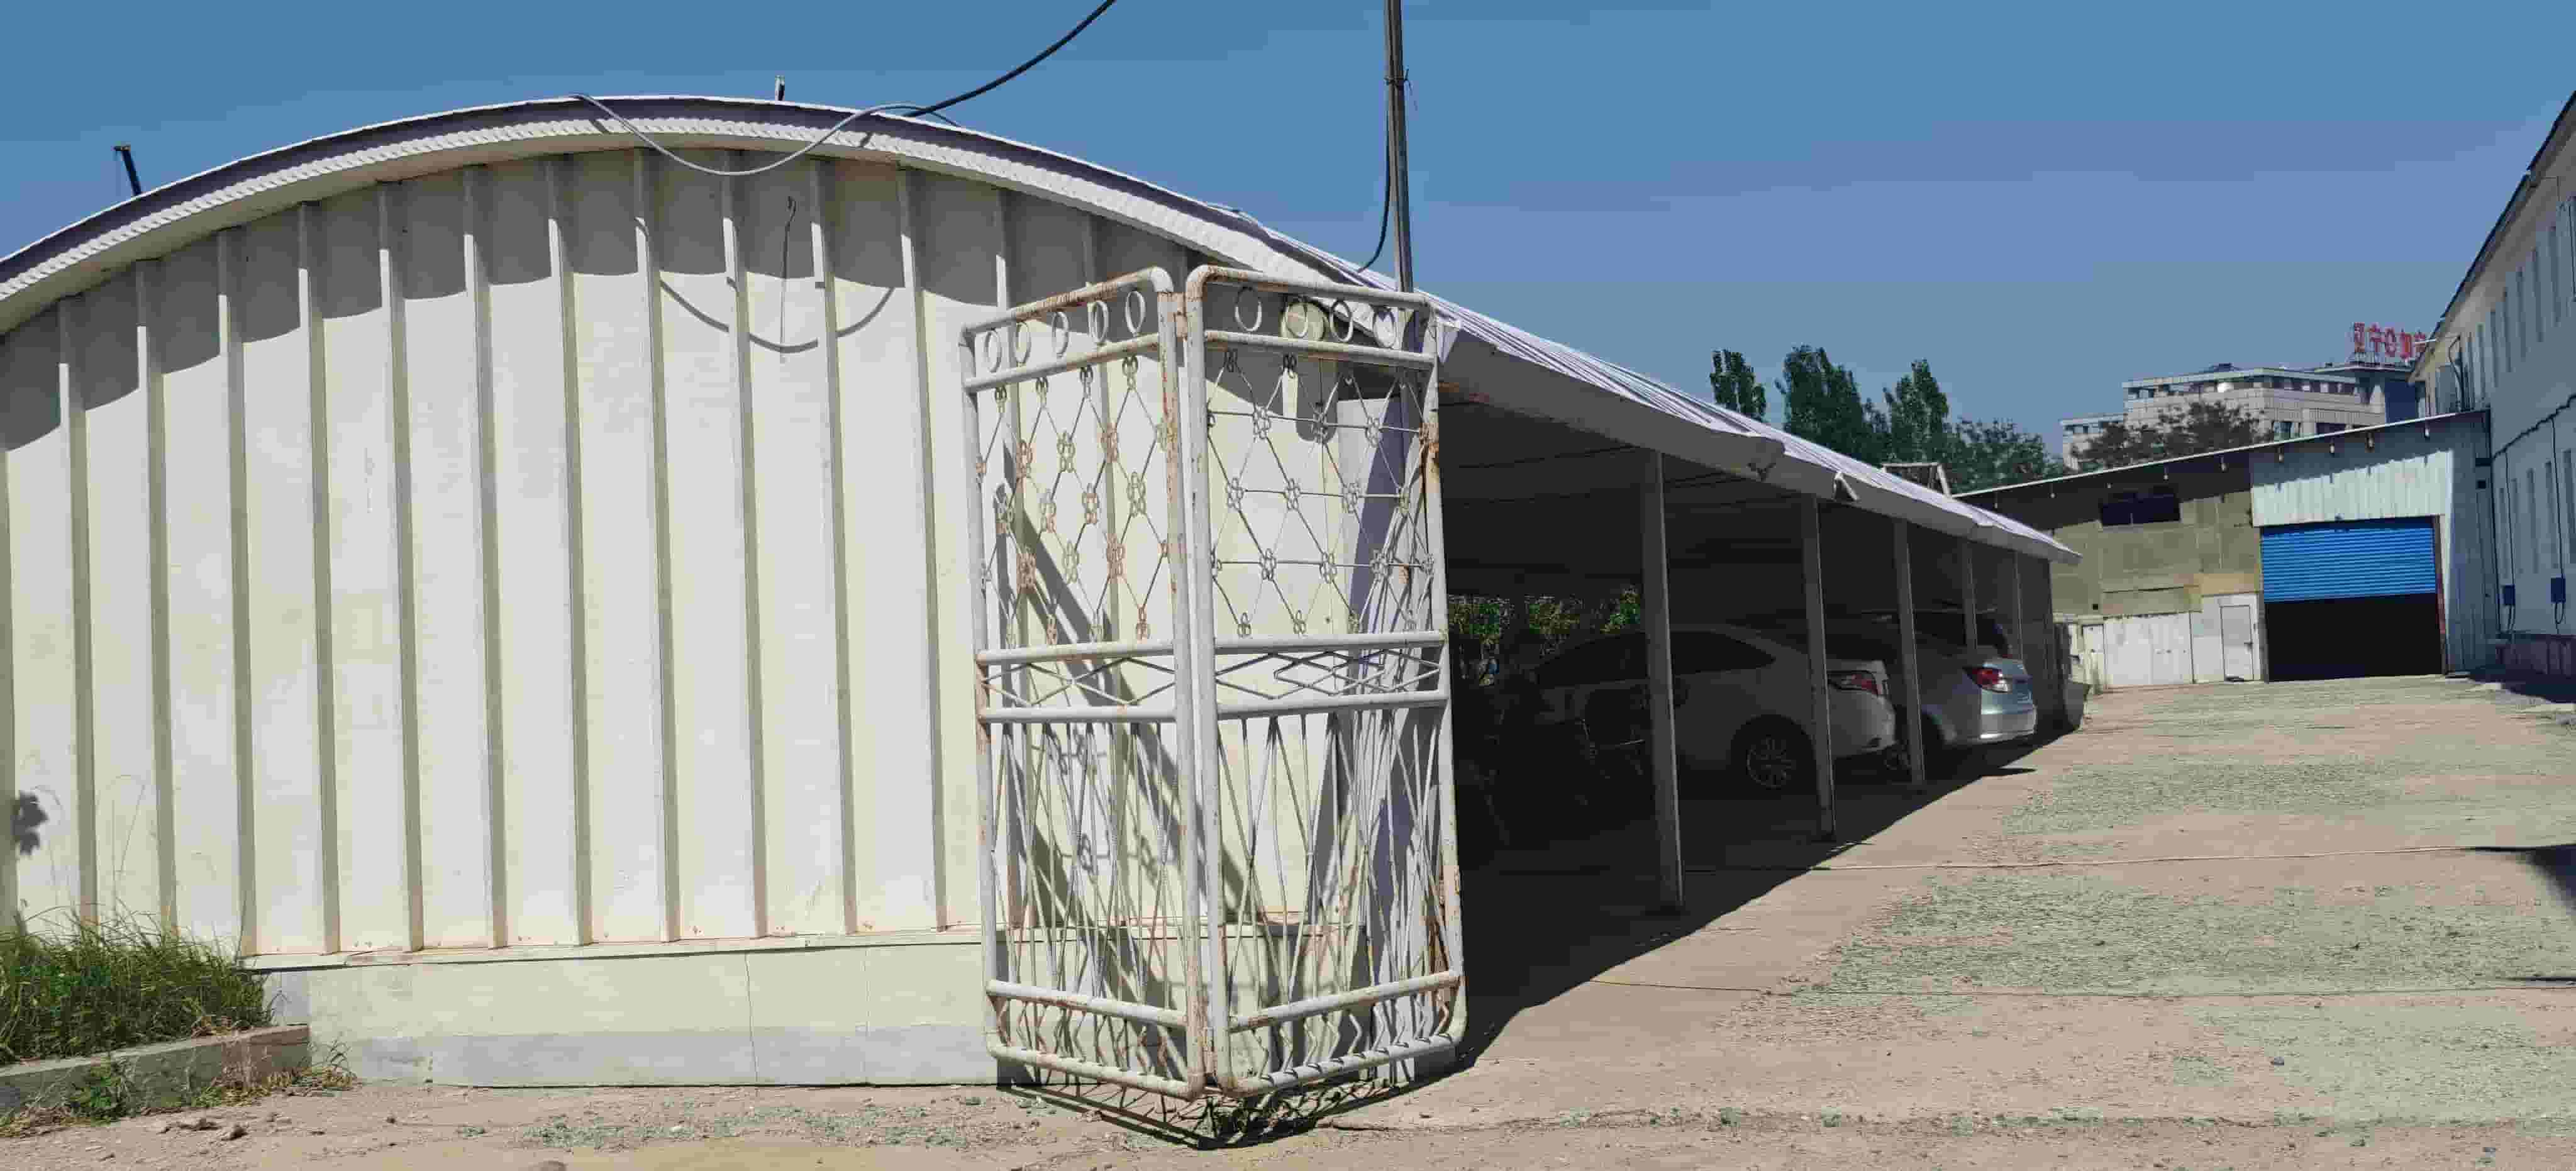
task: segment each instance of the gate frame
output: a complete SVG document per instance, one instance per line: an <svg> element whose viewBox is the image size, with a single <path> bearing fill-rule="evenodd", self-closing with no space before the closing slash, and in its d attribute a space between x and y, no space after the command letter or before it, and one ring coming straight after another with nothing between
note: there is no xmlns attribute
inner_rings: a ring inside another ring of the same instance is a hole
<svg viewBox="0 0 2576 1171"><path fill-rule="evenodd" d="M1203 264L1178 292L1164 269L1148 268L978 318L957 330L965 358L963 468L971 497L968 509L970 644L975 666L979 827L978 886L987 1050L996 1058L1188 1101L1213 1094L1244 1099L1382 1065L1449 1053L1464 1039L1467 1011L1457 854L1445 535L1440 495L1436 308L1427 295L1269 276L1245 269ZM1225 955L1220 723L1227 718L1437 707L1430 748L1434 856L1427 861L1442 915L1438 936L1447 969L1232 1013ZM1211 343L1418 373L1423 379L1417 456L1431 559L1427 629L1377 633L1216 638L1215 544L1210 506L1207 353ZM1178 433L1164 454L1170 479L1167 570L1174 575L1170 638L996 648L982 469L985 393L1077 369L1150 354L1159 360L1164 426ZM1141 1004L1005 980L1000 895L1003 854L996 764L997 726L1076 723L1171 724L1182 805L1174 836L1182 890L1180 1006ZM1436 648L1437 677L1428 689L1223 703L1217 700L1216 655L1421 649ZM1237 1072L1228 1041L1234 1034L1445 989L1450 1001L1440 1030L1287 1069ZM1184 1079L1177 1079L1006 1043L1001 1026L1004 1001L1040 1004L1182 1033ZM994 674L1018 666L1086 658L1147 661L1167 655L1173 679L1170 704L1066 709L1016 706ZM1151 289L1155 330L1122 340L1016 367L1019 327L1050 317L1061 332L1075 308ZM1212 282L1338 309L1345 341L1277 335L1206 329L1205 294ZM1377 309L1372 326L1393 319L1397 344L1358 344L1354 305ZM979 338L997 348L990 372L978 352Z"/></svg>
<svg viewBox="0 0 2576 1171"><path fill-rule="evenodd" d="M970 571L970 643L976 666L977 766L979 821L978 883L986 1043L990 1055L1021 1064L1187 1100L1206 1094L1207 1029L1198 950L1188 945L1188 933L1204 930L1198 885L1182 880L1182 1005L1177 1009L1097 997L1002 980L1004 932L999 906L1000 864L995 724L1054 722L1172 723L1177 752L1189 759L1197 690L1180 660L1190 636L1192 615L1179 597L1171 607L1175 629L1169 638L995 650L987 626L993 616L984 563L991 556L978 458L983 435L980 394L1125 357L1156 356L1166 428L1176 420L1178 317L1171 278L1161 267L1151 267L982 317L959 328L967 375L962 381L966 429L961 448L968 491L968 546L976 560ZM1015 708L997 694L990 673L994 668L1079 658L1145 659L1168 655L1175 683L1169 707L1124 706L1038 719L1011 713L1053 709ZM1004 999L1043 1004L1182 1032L1184 1081L1004 1043L1000 1007ZM1095 337L1090 349L1024 367L1011 366L1019 326L1138 289L1151 289L1154 329L1112 344ZM1166 530L1172 570L1188 565L1183 493L1170 492ZM1199 868L1204 846L1196 838L1195 809L1185 805L1176 829L1176 853L1185 873ZM978 336L998 339L1000 369L979 374ZM1181 475L1177 449L1165 452L1166 475L1177 482ZM1196 786L1184 783L1182 793L1194 805Z"/></svg>
<svg viewBox="0 0 2576 1171"><path fill-rule="evenodd" d="M1436 307L1428 295L1271 276L1242 268L1203 264L1191 272L1182 291L1182 450L1188 503L1192 644L1187 672L1209 691L1195 710L1193 786L1199 793L1203 873L1201 987L1210 1032L1208 1076L1218 1094L1248 1098L1378 1066L1451 1052L1465 1037L1466 1001L1456 848L1445 532L1440 508ZM1233 716L1421 706L1439 708L1432 753L1438 855L1432 877L1443 903L1440 941L1450 966L1444 971L1232 1013L1225 954L1221 854L1218 723ZM1429 629L1365 635L1217 638L1208 467L1208 352L1211 342L1317 359L1418 370L1424 379L1419 439L1424 513L1433 553ZM1335 648L1399 649L1414 646L1439 646L1439 676L1432 690L1394 694L1226 704L1214 698L1216 653ZM1228 1039L1238 1032L1450 988L1451 1008L1440 1032L1278 1071L1236 1073ZM1209 328L1206 293L1211 282L1302 298L1340 310L1341 321L1352 322L1351 303L1394 311L1399 342L1420 344L1421 350L1331 341L1329 324L1305 340L1270 334Z"/></svg>

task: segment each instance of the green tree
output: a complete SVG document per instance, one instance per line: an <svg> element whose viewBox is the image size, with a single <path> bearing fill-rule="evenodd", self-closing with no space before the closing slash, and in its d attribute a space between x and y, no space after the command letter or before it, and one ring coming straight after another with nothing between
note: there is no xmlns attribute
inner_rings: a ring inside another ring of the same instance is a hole
<svg viewBox="0 0 2576 1171"><path fill-rule="evenodd" d="M2043 439L2007 420L1962 420L1947 429L1943 461L1954 493L2041 479L2062 470L2051 460Z"/></svg>
<svg viewBox="0 0 2576 1171"><path fill-rule="evenodd" d="M1949 462L1952 437L1948 400L1926 362L1918 359L1895 387L1883 393L1886 428L1881 459L1885 462Z"/></svg>
<svg viewBox="0 0 2576 1171"><path fill-rule="evenodd" d="M1785 357L1782 373L1775 384L1785 408L1784 428L1792 434L1873 464L1881 462L1887 431L1886 417L1876 406L1863 400L1851 370L1834 364L1821 347L1798 346Z"/></svg>
<svg viewBox="0 0 2576 1171"><path fill-rule="evenodd" d="M2251 445L2267 439L2262 419L2239 405L2202 400L2189 403L2179 412L2164 413L2136 425L2120 420L2106 422L2077 460L2080 471L2101 470Z"/></svg>
<svg viewBox="0 0 2576 1171"><path fill-rule="evenodd" d="M1721 350L1712 353L1712 371L1709 378L1713 398L1718 405L1758 419L1764 419L1767 414L1767 398L1763 384L1740 352Z"/></svg>

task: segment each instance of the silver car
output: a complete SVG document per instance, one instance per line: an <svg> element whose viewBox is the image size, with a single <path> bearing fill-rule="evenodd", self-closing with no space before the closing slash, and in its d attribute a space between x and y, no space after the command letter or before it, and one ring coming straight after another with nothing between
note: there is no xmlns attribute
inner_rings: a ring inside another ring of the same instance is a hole
<svg viewBox="0 0 2576 1171"><path fill-rule="evenodd" d="M1924 735L1927 776L1955 777L1976 749L2028 739L2037 732L2038 716L2031 674L2020 660L1982 648L1972 651L1955 641L1929 632L1939 627L1919 616L1916 633L1917 662L1924 675L1921 685L1922 714L1913 718L1903 710L1905 693L1899 629L1893 613L1829 616L1826 623L1827 642L1836 654L1868 657L1886 662L1889 672L1889 700L1896 708L1900 735ZM1805 615L1791 612L1738 620L1802 645L1804 639ZM1901 742L1891 749L1884 762L1892 772L1907 770L1905 747ZM1959 623L1953 610L1951 630Z"/></svg>
<svg viewBox="0 0 2576 1171"><path fill-rule="evenodd" d="M1925 735L1927 773L1941 777L1955 776L1971 753L1983 747L2029 739L2037 733L2038 713L2032 676L2024 662L2008 653L2000 624L1980 614L1981 641L1990 645L1972 648L1931 631L1955 631L1961 621L1957 610L1918 612L1916 625L1918 656L1924 671L1922 720L1913 722ZM1891 638L1897 633L1896 616L1891 612L1868 617ZM1894 695L1904 694L1900 684Z"/></svg>

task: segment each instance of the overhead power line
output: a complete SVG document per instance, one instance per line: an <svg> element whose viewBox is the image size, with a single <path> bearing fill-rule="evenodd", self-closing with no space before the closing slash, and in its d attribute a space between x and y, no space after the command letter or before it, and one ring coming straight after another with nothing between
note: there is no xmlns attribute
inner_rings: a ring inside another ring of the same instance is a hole
<svg viewBox="0 0 2576 1171"><path fill-rule="evenodd" d="M853 111L803 147L785 157L759 167L730 171L706 166L681 158L605 103L588 94L576 93L569 95L597 109L645 144L680 166L717 177L747 177L783 167L811 152L857 119L878 113L940 118L940 111L985 94L1025 73L1061 50L1107 11L1117 0L1103 0L1078 23L1039 53L1009 71L977 87L932 104L890 103ZM778 90L783 93L783 80Z"/></svg>

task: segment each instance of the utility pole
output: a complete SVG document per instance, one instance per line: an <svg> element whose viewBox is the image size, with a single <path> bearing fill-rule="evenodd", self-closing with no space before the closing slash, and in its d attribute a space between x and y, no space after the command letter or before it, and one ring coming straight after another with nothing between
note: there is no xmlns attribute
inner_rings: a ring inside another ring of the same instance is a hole
<svg viewBox="0 0 2576 1171"><path fill-rule="evenodd" d="M1385 0L1387 109L1388 193L1396 276L1400 291L1414 292L1409 196L1408 160L1409 156L1406 128L1406 78L1404 58L1401 0Z"/></svg>
<svg viewBox="0 0 2576 1171"><path fill-rule="evenodd" d="M118 143L113 149L122 161L132 196L139 196L143 191L133 158L131 145Z"/></svg>

